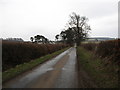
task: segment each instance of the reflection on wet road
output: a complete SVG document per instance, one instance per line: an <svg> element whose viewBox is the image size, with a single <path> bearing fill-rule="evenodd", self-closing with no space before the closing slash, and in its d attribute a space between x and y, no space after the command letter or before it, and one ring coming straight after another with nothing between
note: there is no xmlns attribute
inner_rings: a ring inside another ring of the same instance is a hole
<svg viewBox="0 0 120 90"><path fill-rule="evenodd" d="M72 47L56 57L40 65L34 69L16 77L3 85L3 87L16 88L77 88L78 84L77 78L76 59L76 48L74 47Z"/></svg>

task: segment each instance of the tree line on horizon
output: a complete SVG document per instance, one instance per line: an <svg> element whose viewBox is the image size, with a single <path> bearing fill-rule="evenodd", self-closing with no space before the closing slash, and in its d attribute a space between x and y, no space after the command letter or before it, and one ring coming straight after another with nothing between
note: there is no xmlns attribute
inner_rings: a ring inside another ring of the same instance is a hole
<svg viewBox="0 0 120 90"><path fill-rule="evenodd" d="M91 29L87 22L88 22L88 18L84 16L80 16L80 15L75 13L74 11L73 13L69 15L70 18L67 24L66 23L66 28L62 29L64 30L59 33L61 34L57 34L55 37L56 44L57 43L62 43L72 45L75 43L76 43L78 47L81 43L81 41L85 40L88 36L88 34ZM30 37L30 40L34 43L43 43L41 44L51 43L49 42L53 43L53 41L51 41L42 35L37 35L33 37Z"/></svg>
<svg viewBox="0 0 120 90"><path fill-rule="evenodd" d="M34 43L40 43L44 44L49 43L49 38L48 40L45 36L41 35L37 35L33 37L30 37L30 40Z"/></svg>

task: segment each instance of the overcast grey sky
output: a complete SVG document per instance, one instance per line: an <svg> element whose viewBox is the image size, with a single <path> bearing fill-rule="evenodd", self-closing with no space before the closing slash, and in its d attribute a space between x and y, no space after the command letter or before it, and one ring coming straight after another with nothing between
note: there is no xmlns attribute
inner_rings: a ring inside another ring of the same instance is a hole
<svg viewBox="0 0 120 90"><path fill-rule="evenodd" d="M81 16L85 16L89 18L89 22L88 22L90 25L92 30L91 31L90 36L101 36L114 37L118 37L118 1L120 0L0 0L0 37L4 38L13 37L23 38L25 40L30 40L30 37L38 34L46 36L49 39L54 40L55 35L60 33L64 28L66 24L69 19L69 14L72 14L70 13L75 12Z"/></svg>

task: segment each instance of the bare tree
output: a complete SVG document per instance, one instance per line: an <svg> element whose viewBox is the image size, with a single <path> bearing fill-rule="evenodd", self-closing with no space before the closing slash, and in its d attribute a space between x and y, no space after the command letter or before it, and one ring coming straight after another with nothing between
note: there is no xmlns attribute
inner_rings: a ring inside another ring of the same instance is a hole
<svg viewBox="0 0 120 90"><path fill-rule="evenodd" d="M75 41L77 44L79 46L82 40L85 39L89 31L90 30L91 30L90 26L87 24L88 18L84 17L80 17L80 15L77 15L77 14L73 12L70 16L70 19L67 24L68 26L68 28L72 28L75 33L74 37L75 35L74 39L75 37Z"/></svg>

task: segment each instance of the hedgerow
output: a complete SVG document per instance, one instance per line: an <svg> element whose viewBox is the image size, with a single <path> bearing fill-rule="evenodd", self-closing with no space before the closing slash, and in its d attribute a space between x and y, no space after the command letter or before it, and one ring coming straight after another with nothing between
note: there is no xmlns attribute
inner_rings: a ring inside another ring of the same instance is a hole
<svg viewBox="0 0 120 90"><path fill-rule="evenodd" d="M13 42L3 41L2 44L2 67L3 71L4 71L10 68L14 67L19 64L24 64L22 63L28 62L35 59L48 54L52 53L68 46L64 44L41 44L31 43L17 42Z"/></svg>
<svg viewBox="0 0 120 90"><path fill-rule="evenodd" d="M115 62L120 63L120 40L111 40L109 41L103 41L99 43L95 44L97 43L92 43L82 44L82 46L86 49L90 51L93 51L95 54L96 55L102 58L106 58L113 62Z"/></svg>
<svg viewBox="0 0 120 90"><path fill-rule="evenodd" d="M115 62L118 62L119 64L120 60L120 40L112 40L110 41L106 41L99 43L96 50L96 54L97 54L101 57L103 58L108 57L110 61L111 60Z"/></svg>

